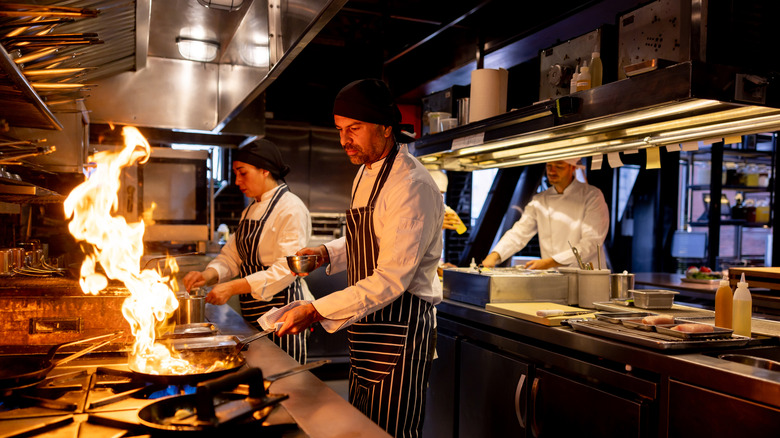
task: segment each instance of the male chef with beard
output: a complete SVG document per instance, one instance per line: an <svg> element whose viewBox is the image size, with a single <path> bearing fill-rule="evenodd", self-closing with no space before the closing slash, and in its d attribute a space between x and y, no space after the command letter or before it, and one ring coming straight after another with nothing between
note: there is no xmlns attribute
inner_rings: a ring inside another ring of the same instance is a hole
<svg viewBox="0 0 780 438"><path fill-rule="evenodd" d="M350 83L339 92L334 102L334 122L340 134L340 141L351 162L361 166L353 183L350 206L347 212L346 236L321 246L301 249L297 255L319 254L318 267L327 263L329 275L347 269L348 287L308 303L291 308L276 321L283 323L277 335L296 334L318 321L329 332L347 328L350 354L349 402L390 434L399 437L420 437L422 432L426 387L436 344L435 307L442 299L441 285L435 277L442 249L442 229L444 206L439 190L429 173L401 142L412 140L400 131L401 114L387 85L381 80L365 79Z"/></svg>

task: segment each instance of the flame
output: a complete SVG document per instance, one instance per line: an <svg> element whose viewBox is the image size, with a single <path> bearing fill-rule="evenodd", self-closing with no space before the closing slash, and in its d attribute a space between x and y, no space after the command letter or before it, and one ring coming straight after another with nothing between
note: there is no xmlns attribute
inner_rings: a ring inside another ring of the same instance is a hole
<svg viewBox="0 0 780 438"><path fill-rule="evenodd" d="M156 269L141 269L140 261L143 254L144 222L127 223L124 217L112 215L117 211L121 170L137 162L141 164L147 161L151 152L149 144L135 127L123 127L125 146L120 152L99 152L92 157L95 165L86 181L73 190L64 203L66 217L70 218L69 231L83 246L87 254L81 268L79 284L85 293L95 295L107 287L109 279L122 281L131 294L123 303L122 310L135 338L130 359L136 370L152 374L161 373L188 374L192 372L190 363L160 344L155 344L156 330L179 305L174 293L179 289L175 277L178 267L173 257L165 264L171 269L171 276L166 276ZM98 263L106 274L96 271Z"/></svg>

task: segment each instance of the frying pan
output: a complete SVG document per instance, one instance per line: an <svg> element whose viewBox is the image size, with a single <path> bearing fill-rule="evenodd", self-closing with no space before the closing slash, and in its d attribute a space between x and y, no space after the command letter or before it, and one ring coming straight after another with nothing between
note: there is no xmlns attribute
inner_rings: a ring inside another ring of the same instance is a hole
<svg viewBox="0 0 780 438"><path fill-rule="evenodd" d="M181 358L188 360L196 371L185 374L176 374L170 371L159 373L152 373L138 369L131 359L127 365L131 371L145 380L154 383L166 385L192 384L213 379L238 370L245 364L245 358L239 353L247 344L270 334L275 330L270 329L255 334L241 340L233 336L217 336L194 339L173 339L165 343L172 346L180 354ZM218 367L213 366L218 362L223 362Z"/></svg>
<svg viewBox="0 0 780 438"><path fill-rule="evenodd" d="M10 390L34 385L42 381L49 372L56 366L70 361L99 348L122 336L123 331L60 344L51 347L46 355L13 355L0 357L0 389ZM61 359L54 361L54 356L60 348L100 340L100 342Z"/></svg>
<svg viewBox="0 0 780 438"><path fill-rule="evenodd" d="M261 369L249 367L238 372L217 379L199 383L195 394L170 396L152 403L139 410L138 415L140 422L147 427L167 432L197 432L212 431L218 427L220 431L229 429L234 426L253 422L258 425L268 416L275 405L289 397L284 394L270 394L266 391L271 382L330 362L328 359L295 367L287 371L269 376L264 379ZM226 392L245 382L249 384L248 393Z"/></svg>

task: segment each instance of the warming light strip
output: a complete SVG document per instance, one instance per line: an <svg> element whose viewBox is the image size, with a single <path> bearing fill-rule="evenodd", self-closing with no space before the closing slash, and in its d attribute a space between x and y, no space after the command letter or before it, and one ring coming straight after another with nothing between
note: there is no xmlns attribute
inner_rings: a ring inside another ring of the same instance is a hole
<svg viewBox="0 0 780 438"><path fill-rule="evenodd" d="M742 135L780 129L780 109L754 106L735 107L712 100L695 100L682 103L626 115L586 122L575 126L520 135L468 148L421 158L426 163L439 163L446 169L506 167L544 162L556 159L581 157L626 150L643 148L729 135ZM729 109L637 126L628 126L655 118L668 117L686 113L717 109L720 105Z"/></svg>
<svg viewBox="0 0 780 438"><path fill-rule="evenodd" d="M471 164L478 168L499 168L533 164L556 160L588 156L628 150L652 147L733 135L745 135L763 132L780 130L780 111L774 110L775 114L758 117L747 121L742 120L726 122L714 125L684 129L660 133L653 137L647 137L639 139L622 139L618 141L610 141L594 143L577 147L567 147L557 151L548 149L543 151L529 152L522 152L515 154L519 159L498 162L494 159L489 159Z"/></svg>

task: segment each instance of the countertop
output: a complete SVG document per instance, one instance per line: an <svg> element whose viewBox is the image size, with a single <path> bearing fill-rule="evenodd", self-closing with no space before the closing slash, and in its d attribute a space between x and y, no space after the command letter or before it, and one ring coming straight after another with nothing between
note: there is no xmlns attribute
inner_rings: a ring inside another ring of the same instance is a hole
<svg viewBox="0 0 780 438"><path fill-rule="evenodd" d="M692 352L664 352L620 341L576 331L569 327L551 327L488 311L481 307L445 299L437 308L440 327L446 327L448 319L472 330L494 333L500 336L541 347L571 358L580 357L598 363L611 363L613 368L625 374L627 381L637 381L633 377L639 372L646 371L654 375L665 376L768 405L780 408L780 372L769 371L716 358L717 354L750 347L742 347L723 349L699 350ZM758 348L758 344L770 344L775 349L780 343L777 337L751 342L751 346Z"/></svg>
<svg viewBox="0 0 780 438"><path fill-rule="evenodd" d="M310 438L357 438L390 437L387 433L364 415L322 381L309 372L303 372L275 381L269 389L270 393L280 393L290 395L282 404L295 421L300 429ZM266 337L250 343L245 355L248 365L261 368L265 375L285 371L299 364ZM207 304L206 316L209 321L216 324L222 334L244 337L257 332L237 312L227 305L217 306Z"/></svg>

